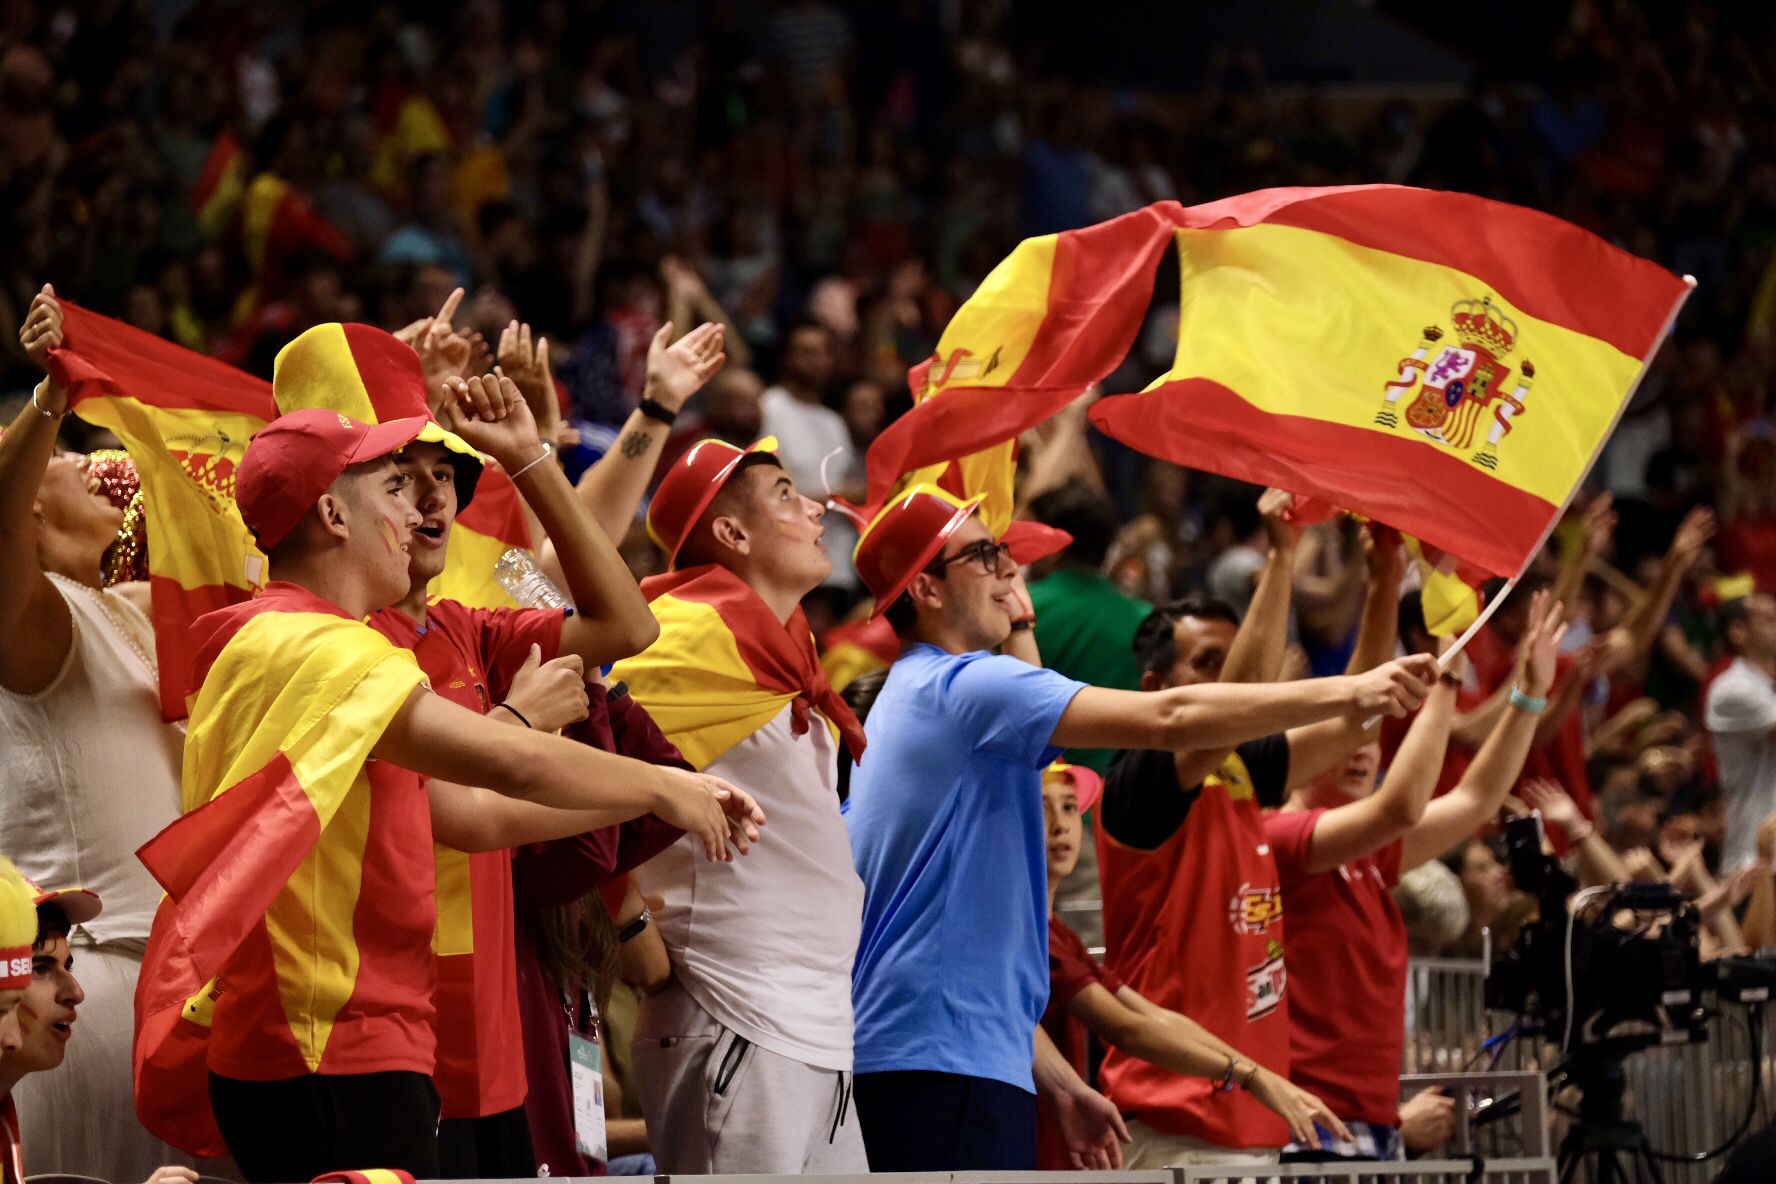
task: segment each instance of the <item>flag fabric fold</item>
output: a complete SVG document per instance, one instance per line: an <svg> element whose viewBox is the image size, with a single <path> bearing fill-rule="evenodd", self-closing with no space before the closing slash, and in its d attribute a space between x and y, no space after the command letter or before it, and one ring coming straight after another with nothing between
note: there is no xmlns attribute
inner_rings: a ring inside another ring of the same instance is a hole
<svg viewBox="0 0 1776 1184"><path fill-rule="evenodd" d="M624 681L664 734L696 768L703 769L771 721L789 704L796 705L798 725L805 725L807 709L817 710L857 758L866 746L862 725L829 683L817 654L807 620L800 607L783 623L742 579L722 566L706 565L650 577L641 585L661 626L660 637L646 651L616 664L611 677Z"/></svg>
<svg viewBox="0 0 1776 1184"><path fill-rule="evenodd" d="M199 622L198 679L182 779L186 812L137 853L167 893L156 916L137 989L134 1076L138 1117L155 1136L196 1155L226 1154L208 1103L208 1036L215 1005L228 989L224 971L305 862L354 789L367 804L366 762L376 741L423 678L411 654L394 647L357 621L327 612L254 611L255 605L242 605ZM292 1039L312 1072L321 1065L332 1018L323 1001L305 997L293 1014L311 1009L318 1020L292 1031ZM335 898L349 917L359 884L319 878L320 894ZM339 954L331 946L351 933L308 933L309 958ZM340 982L334 1010L351 995L351 983ZM331 958L338 966L356 969L356 957Z"/></svg>

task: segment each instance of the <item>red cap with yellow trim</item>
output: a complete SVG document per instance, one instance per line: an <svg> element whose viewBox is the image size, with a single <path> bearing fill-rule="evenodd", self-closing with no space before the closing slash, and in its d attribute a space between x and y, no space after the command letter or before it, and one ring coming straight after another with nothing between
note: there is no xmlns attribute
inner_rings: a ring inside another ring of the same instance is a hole
<svg viewBox="0 0 1776 1184"><path fill-rule="evenodd" d="M100 897L92 890L80 887L45 889L26 879L34 893L34 906L39 907L51 904L58 906L71 924L84 924L98 916L102 907Z"/></svg>
<svg viewBox="0 0 1776 1184"><path fill-rule="evenodd" d="M0 990L21 990L31 985L31 952L38 928L34 901L35 891L9 861L0 856Z"/></svg>
<svg viewBox="0 0 1776 1184"><path fill-rule="evenodd" d="M1101 797L1103 789L1103 778L1089 767L1074 765L1057 759L1044 770L1044 777L1055 775L1064 776L1073 782L1079 814L1083 814L1090 810Z"/></svg>
<svg viewBox="0 0 1776 1184"><path fill-rule="evenodd" d="M253 435L237 471L236 500L241 516L262 547L269 549L282 541L348 467L393 453L415 440L430 421L419 418L398 419L375 425L355 421L340 413L312 408L283 415Z"/></svg>
<svg viewBox="0 0 1776 1184"><path fill-rule="evenodd" d="M754 454L776 454L778 439L766 436L744 450L719 439L711 438L697 442L675 463L662 480L651 502L646 521L649 536L666 554L668 568L676 566L677 556L688 537L720 490L748 456Z"/></svg>
<svg viewBox="0 0 1776 1184"><path fill-rule="evenodd" d="M922 483L911 486L888 501L863 530L853 556L857 572L876 600L872 616L879 614L900 597L912 579L936 557L949 537L969 518L984 499L984 494L962 500L935 485Z"/></svg>

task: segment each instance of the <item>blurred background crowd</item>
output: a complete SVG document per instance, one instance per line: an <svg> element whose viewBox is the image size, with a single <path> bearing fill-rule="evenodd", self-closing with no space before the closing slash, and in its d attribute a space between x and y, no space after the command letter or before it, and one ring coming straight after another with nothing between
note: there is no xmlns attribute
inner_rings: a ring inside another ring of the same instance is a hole
<svg viewBox="0 0 1776 1184"><path fill-rule="evenodd" d="M1725 823L1716 759L1701 720L1705 686L1729 661L1718 609L1753 585L1776 589L1776 437L1768 408L1776 369L1776 12L1757 5L1586 0L1433 10L1403 2L1242 5L1240 14L1102 0L1091 10L1003 0L546 0L283 4L220 0L9 0L0 7L0 323L15 324L45 278L64 296L265 376L280 346L314 323L358 319L394 329L432 314L456 286L468 291L455 325L488 354L515 318L546 339L578 467L596 457L640 398L648 344L660 323L725 322L730 365L689 407L680 436L778 434L797 482L811 492L855 492L869 443L908 405L905 371L931 353L950 314L1020 238L1097 222L1162 198L1194 203L1267 186L1389 182L1464 190L1552 212L1700 283L1547 558L1549 572L1576 570L1574 652L1635 616L1692 507L1714 508L1714 537L1687 555L1674 604L1640 635L1634 662L1583 689L1584 761L1603 836L1641 869L1717 870ZM1126 597L1156 603L1201 590L1240 605L1263 558L1255 489L1147 460L1098 436L1073 412L1028 440L1029 496L1059 488L1081 545L1063 561L1099 571ZM1361 609L1363 550L1352 528L1314 528L1298 566L1295 633L1303 672L1337 670ZM1147 327L1106 391L1136 390L1168 366L1176 280L1162 275ZM844 563L810 615L823 628L851 613L861 593ZM14 407L36 376L7 334L0 392ZM1467 904L1487 912L1500 875L1477 854ZM1743 875L1719 887L1743 916L1758 885ZM640 538L625 552L640 574L656 562Z"/></svg>

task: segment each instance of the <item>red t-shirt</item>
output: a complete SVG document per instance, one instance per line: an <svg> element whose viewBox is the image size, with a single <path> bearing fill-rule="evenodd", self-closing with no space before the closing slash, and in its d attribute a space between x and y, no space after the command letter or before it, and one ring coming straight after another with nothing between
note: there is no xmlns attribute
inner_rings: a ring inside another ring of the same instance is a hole
<svg viewBox="0 0 1776 1184"><path fill-rule="evenodd" d="M434 1080L441 1097L441 1116L446 1119L477 1118L514 1109L524 1104L526 1084L516 989L510 852L498 851L468 854L436 846L437 922L433 943L437 956L436 1020L437 1050ZM471 609L451 599L430 602L423 628L393 608L372 615L369 623L392 642L412 651L437 694L482 714L506 696L533 643L540 646L544 662L557 656L564 613L558 610Z"/></svg>
<svg viewBox="0 0 1776 1184"><path fill-rule="evenodd" d="M1398 1088L1403 1049L1408 946L1403 919L1391 893L1399 877L1402 849L1399 840L1375 853L1326 873L1309 874L1307 862L1312 835L1325 809L1273 813L1266 820L1266 829L1291 917L1287 956L1290 971L1291 1081L1319 1096L1341 1120L1398 1125Z"/></svg>
<svg viewBox="0 0 1776 1184"><path fill-rule="evenodd" d="M1153 1003L1187 1015L1255 1061L1282 1074L1289 1065L1289 1016L1284 958L1283 896L1264 830L1262 808L1281 803L1287 787L1288 741L1278 735L1246 743L1199 787L1179 787L1172 753L1147 751L1122 753L1111 767L1098 819L1097 838L1109 967L1131 987ZM1286 1125L1245 1091L1219 1092L1212 1081L1183 1076L1112 1048L1106 1054L1101 1076L1105 1093L1124 1111L1165 1133L1195 1137L1227 1148L1278 1148L1288 1140Z"/></svg>

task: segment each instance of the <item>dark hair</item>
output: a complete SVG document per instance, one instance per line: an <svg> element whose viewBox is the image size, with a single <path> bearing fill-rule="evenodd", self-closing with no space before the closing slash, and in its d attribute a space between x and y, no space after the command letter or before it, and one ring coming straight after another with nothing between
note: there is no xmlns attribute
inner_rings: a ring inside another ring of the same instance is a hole
<svg viewBox="0 0 1776 1184"><path fill-rule="evenodd" d="M1132 642L1132 648L1143 673L1164 674L1177 660L1175 629L1178 622L1186 618L1225 621L1237 628L1241 622L1237 610L1225 601L1206 596L1199 595L1176 600L1155 608L1139 626Z"/></svg>
<svg viewBox="0 0 1776 1184"><path fill-rule="evenodd" d="M840 696L850 706L860 722L867 721L868 714L888 676L889 668L884 668L859 675L846 685Z"/></svg>
<svg viewBox="0 0 1776 1184"><path fill-rule="evenodd" d="M615 926L597 890L563 906L518 912L517 925L530 937L547 984L565 993L586 991L593 999L600 1016L607 1013L610 996L618 975L618 943Z"/></svg>
<svg viewBox="0 0 1776 1184"><path fill-rule="evenodd" d="M905 638L915 625L917 617L917 608L910 596L903 591L896 599L883 610L883 614L898 638Z"/></svg>
<svg viewBox="0 0 1776 1184"><path fill-rule="evenodd" d="M1747 625L1750 617L1750 596L1741 596L1725 602L1718 607L1716 614L1716 626L1723 645L1729 653L1737 655L1739 651L1729 634L1732 625Z"/></svg>
<svg viewBox="0 0 1776 1184"><path fill-rule="evenodd" d="M1061 554L1066 561L1092 568L1101 568L1119 524L1116 508L1108 496L1075 479L1033 499L1029 507L1032 517L1043 524L1067 531L1073 540Z"/></svg>
<svg viewBox="0 0 1776 1184"><path fill-rule="evenodd" d="M1408 635L1415 632L1429 632L1424 614L1421 589L1414 588L1401 594L1397 611L1398 636L1403 643Z"/></svg>
<svg viewBox="0 0 1776 1184"><path fill-rule="evenodd" d="M33 944L33 949L40 949L53 938L65 936L71 931L72 925L64 909L58 904L52 902L40 905L36 908L38 927L37 934Z"/></svg>
<svg viewBox="0 0 1776 1184"><path fill-rule="evenodd" d="M734 480L748 469L765 465L782 468L782 462L773 452L750 452L743 457L698 520L691 524L679 553L679 568L696 566L714 561L713 552L708 549L713 543L712 537L700 528L705 519L712 521L732 505L731 493Z"/></svg>

